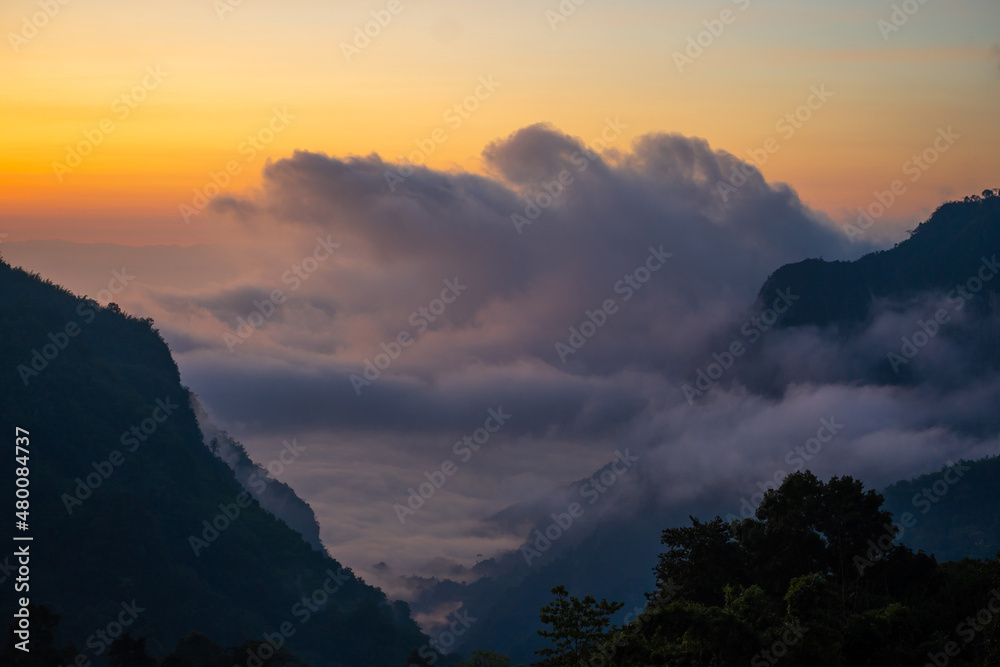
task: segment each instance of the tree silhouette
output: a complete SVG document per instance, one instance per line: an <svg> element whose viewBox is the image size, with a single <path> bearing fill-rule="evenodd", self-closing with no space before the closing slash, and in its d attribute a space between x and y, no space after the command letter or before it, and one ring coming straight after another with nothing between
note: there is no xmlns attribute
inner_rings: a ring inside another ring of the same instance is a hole
<svg viewBox="0 0 1000 667"><path fill-rule="evenodd" d="M849 477L835 477L824 483L808 471L787 476L780 488L767 491L753 518L726 523L719 517L705 523L691 516L691 525L664 530L661 542L667 546L656 568L657 590L673 592L668 599L648 607L625 626L608 629L607 620L619 605L569 597L564 587L553 588L557 600L542 608L540 618L553 629L539 632L554 645L539 652L546 660L535 664L550 667L661 665L676 667L725 667L742 664L794 667L841 667L926 664L929 655L937 665L1000 665L1000 622L985 623L981 631L969 637L970 619L981 619L992 597L1000 588L1000 560L945 563L893 543L892 515L882 508L883 497ZM949 647L957 632L964 634L959 655L947 654L959 644ZM854 567L858 558L868 562L864 568Z"/></svg>
<svg viewBox="0 0 1000 667"><path fill-rule="evenodd" d="M108 654L108 667L155 667L156 661L146 652L146 638L132 638L127 631L123 636L117 639L111 644Z"/></svg>
<svg viewBox="0 0 1000 667"><path fill-rule="evenodd" d="M552 626L552 630L539 630L538 635L551 640L552 645L535 652L544 659L534 664L538 667L576 667L607 638L611 616L624 605L620 602L608 602L605 598L599 602L592 596L588 595L582 599L570 596L564 586L560 585L550 589L557 599L541 608L539 617L543 624Z"/></svg>
<svg viewBox="0 0 1000 667"><path fill-rule="evenodd" d="M459 663L455 667L511 667L511 662L509 658L494 651L474 650L469 658Z"/></svg>

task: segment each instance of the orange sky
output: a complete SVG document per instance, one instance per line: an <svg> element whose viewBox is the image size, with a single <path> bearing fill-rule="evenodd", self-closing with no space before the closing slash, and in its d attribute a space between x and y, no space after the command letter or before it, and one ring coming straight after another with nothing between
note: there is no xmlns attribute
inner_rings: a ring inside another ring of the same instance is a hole
<svg viewBox="0 0 1000 667"><path fill-rule="evenodd" d="M188 244L221 239L206 216L187 226L177 210L233 161L240 171L224 189L233 192L256 185L266 162L302 149L340 155L377 153L392 161L410 153L438 127L447 138L425 161L431 167L478 170L484 145L526 125L544 120L589 142L611 116L629 125L614 147L625 150L633 138L648 132L675 132L707 138L713 147L744 157L774 136L780 148L761 168L766 178L790 183L810 205L840 222L899 177L907 160L931 146L938 129L950 127L962 137L907 189L882 226L896 235L943 200L998 186L1000 57L994 47L1000 12L995 2L929 3L884 37L878 21L891 19L891 3L775 0L655 3L636 0L614 4L591 0L550 25L558 2L463 3L398 0L391 15L388 2L246 1L219 15L225 0L177 0L171 3L137 3L120 0L68 0L49 18L35 1L13 0L0 8L6 43L0 50L0 226L9 241L56 238L92 242ZM790 134L775 125L806 102L814 85L832 93ZM373 20L372 11L386 23L368 43L346 58L342 44L352 44L356 28ZM676 58L698 34L707 47L679 67ZM484 96L479 77L491 77L500 85ZM67 147L88 153L76 167ZM445 114L463 101L470 110Z"/></svg>

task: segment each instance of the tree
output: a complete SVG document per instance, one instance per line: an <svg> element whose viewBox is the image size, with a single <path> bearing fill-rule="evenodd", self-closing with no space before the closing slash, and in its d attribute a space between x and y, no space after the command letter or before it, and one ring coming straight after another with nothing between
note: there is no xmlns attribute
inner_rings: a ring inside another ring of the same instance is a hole
<svg viewBox="0 0 1000 667"><path fill-rule="evenodd" d="M474 650L469 658L459 663L456 667L511 667L510 658L493 651L478 650Z"/></svg>
<svg viewBox="0 0 1000 667"><path fill-rule="evenodd" d="M161 667L184 667L188 666L201 667L218 664L223 653L222 649L206 636L200 633L194 632L178 640L172 653L165 658Z"/></svg>
<svg viewBox="0 0 1000 667"><path fill-rule="evenodd" d="M589 594L581 600L568 594L565 586L559 585L550 590L557 598L541 608L539 616L542 623L551 626L552 630L539 630L537 634L552 641L552 646L535 651L543 660L533 664L537 667L577 667L583 661L608 638L612 615L623 607L623 602L608 602L605 598L599 602Z"/></svg>
<svg viewBox="0 0 1000 667"><path fill-rule="evenodd" d="M31 621L31 631L30 652L24 652L14 646L20 640L14 632L18 627L16 620L9 623L9 634L6 646L0 648L0 663L6 667L56 667L73 662L78 653L73 645L59 647L55 646L55 631L60 622L60 616L51 611L47 606L30 604L28 608Z"/></svg>
<svg viewBox="0 0 1000 667"><path fill-rule="evenodd" d="M753 518L724 523L720 517L705 523L691 517L692 526L664 530L662 541L668 548L656 568L658 588L674 580L680 595L612 633L604 646L614 645L614 665L665 664L674 667L725 667L738 664L773 665L780 659L782 667L832 667L923 664L930 655L935 665L954 656L943 652L958 628L966 628L1000 586L1000 561L942 563L893 542L896 533L891 514L882 508L883 497L849 477L835 477L824 483L808 471L789 475L778 489L767 491ZM1000 651L1000 623L991 623L980 634L968 637L953 665L990 665ZM866 567L854 567L862 559Z"/></svg>
<svg viewBox="0 0 1000 667"><path fill-rule="evenodd" d="M705 604L721 604L724 599L723 587L731 583L743 583L746 559L737 542L732 526L718 517L706 524L691 516L692 526L667 529L662 532L661 543L669 548L660 555L656 571L658 589L670 585L684 590L686 599Z"/></svg>
<svg viewBox="0 0 1000 667"><path fill-rule="evenodd" d="M268 641L252 640L245 642L238 647L227 649L220 663L223 667L227 665L261 665L261 667L307 667L306 663L287 652L283 647L275 649L272 643Z"/></svg>
<svg viewBox="0 0 1000 667"><path fill-rule="evenodd" d="M883 497L874 491L864 491L862 483L849 477L834 477L825 484L809 471L792 473L782 484L779 490L768 491L757 510L757 520L763 527L764 540L753 558L761 569L772 572L772 582L780 589L785 589L792 578L815 572L830 575L843 587L861 576L854 564L855 558L869 551L868 544L895 537L891 514L881 508ZM749 530L753 527L745 522L744 529Z"/></svg>
<svg viewBox="0 0 1000 667"><path fill-rule="evenodd" d="M108 654L108 667L155 667L156 661L146 653L146 638L133 638L127 631L123 636L117 639L111 644Z"/></svg>

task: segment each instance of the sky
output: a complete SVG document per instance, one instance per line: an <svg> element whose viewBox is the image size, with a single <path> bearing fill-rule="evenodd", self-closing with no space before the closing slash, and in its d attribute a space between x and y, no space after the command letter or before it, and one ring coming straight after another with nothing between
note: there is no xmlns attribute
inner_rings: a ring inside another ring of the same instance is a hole
<svg viewBox="0 0 1000 667"><path fill-rule="evenodd" d="M228 233L203 217L188 225L178 210L235 160L240 170L223 189L234 193L259 185L264 165L301 149L339 156L377 154L392 161L410 155L440 127L445 139L414 159L437 169L483 171L482 152L488 143L542 121L587 141L597 138L609 117L627 126L614 147L625 150L635 138L651 132L679 132L745 158L774 138L778 148L760 167L768 180L792 183L807 204L844 223L902 174L903 164L931 146L938 129L950 127L964 139L933 165L886 214L879 233L890 239L945 198L991 187L984 175L997 165L1000 60L996 28L1000 7L989 0L931 0L894 19L891 2L747 0L716 2L569 2L458 3L398 0L391 13L387 2L185 0L137 3L120 0L57 0L50 19L37 0L12 0L0 9L6 44L0 51L0 223L11 240L52 239L129 244L190 244L218 240ZM830 92L826 100L799 113L804 122L775 126L809 100L814 86ZM285 115L280 132L268 133L276 113ZM498 84L489 92L479 84L482 76Z"/></svg>
<svg viewBox="0 0 1000 667"><path fill-rule="evenodd" d="M953 383L954 370L975 367L967 352L943 336L916 361L929 383L897 388L861 381L854 372L878 362L941 295L884 307L865 330L847 342L828 331L761 332L749 357L702 399L690 401L682 388L729 348L731 331L751 321L759 288L779 266L808 258L851 259L896 243L943 202L997 186L1000 5L984 0L928 0L909 16L886 2L510 2L506 3L189 1L139 3L69 0L43 22L38 3L16 0L0 9L7 44L0 51L0 250L5 258L80 293L155 320L189 385L211 417L265 466L294 438L306 448L279 476L313 506L330 552L393 595L413 599L405 575L465 577L476 560L519 547L542 507L559 507L564 490L625 455L641 461L619 487L670 506L749 496L830 418L844 424L828 451L810 464L817 474L859 474L875 485L938 468L949 458L997 453L997 423L969 430L972 413L991 414L1000 390L990 382ZM413 514L404 510L414 489L445 479ZM845 233L860 207L875 219L859 236ZM434 618L434 608L416 606L419 620ZM759 390L763 380L780 384L778 393Z"/></svg>

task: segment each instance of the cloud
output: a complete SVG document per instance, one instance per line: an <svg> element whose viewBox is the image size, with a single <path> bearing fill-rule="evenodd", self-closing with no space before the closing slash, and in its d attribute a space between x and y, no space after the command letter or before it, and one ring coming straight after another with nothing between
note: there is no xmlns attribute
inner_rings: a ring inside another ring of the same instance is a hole
<svg viewBox="0 0 1000 667"><path fill-rule="evenodd" d="M530 526L569 503L587 480L627 447L643 461L588 515L596 519L657 508L716 507L722 512L785 467L789 450L815 436L821 419L836 417L846 427L812 466L820 474L856 474L878 484L935 467L951 456L990 451L998 424L978 417L999 395L989 381L958 382L977 361L961 336L985 333L960 322L920 353L905 381L878 379L879 363L939 296L927 295L908 304L881 304L865 326L853 333L804 327L766 332L711 390L690 405L681 387L722 353L754 311L759 288L779 266L807 258L852 259L872 247L851 244L826 216L805 206L790 186L766 182L758 171L700 139L660 133L640 137L628 148L600 153L552 127L534 124L486 146L483 174L393 164L375 155L342 158L302 151L266 166L261 189L215 207L242 226L221 275L182 290L163 280L140 286L126 303L142 316L152 315L176 354L184 381L197 393L213 420L246 445L257 461L272 460L282 438L297 437L309 454L283 478L315 508L325 544L350 566L409 598L428 623L451 607L462 583L495 571L523 541ZM501 408L513 417L467 460L455 446L483 426L488 410ZM403 523L396 510L450 460L458 469ZM316 249L325 239L341 246L321 261ZM742 172L739 188L719 188ZM239 329L257 311L258 326ZM224 334L241 338L230 352ZM281 303L260 306L279 290ZM482 553L491 566L472 566Z"/></svg>
<svg viewBox="0 0 1000 667"><path fill-rule="evenodd" d="M716 185L742 163L729 154L711 150L705 141L673 135L649 135L637 141L631 152L606 158L590 153L581 142L545 126L530 126L487 148L483 156L496 179L465 173L447 173L419 168L391 190L385 177L400 168L375 157L340 159L303 151L267 167L262 195L242 208L254 208L275 225L331 234L357 262L352 272L338 277L352 285L353 304L331 297L346 312L371 311L362 315L382 336L393 336L406 326L410 315L440 293L444 279L457 279L469 289L431 325L452 360L497 362L528 358L559 364L554 344L607 299L619 299L623 308L584 352L573 356L574 367L583 372L609 371L630 363L678 366L686 344L730 310L750 302L767 274L781 264L810 256L845 257L856 252L823 216L807 210L789 187L767 185L757 173L725 202ZM645 263L651 250L662 247L672 258L628 303L624 279ZM554 201L529 225L518 230L512 219L543 194ZM554 182L562 188L553 198L544 188ZM573 182L560 186L559 173L568 173ZM423 354L431 355L435 346L421 345ZM440 358L430 365L440 370Z"/></svg>

